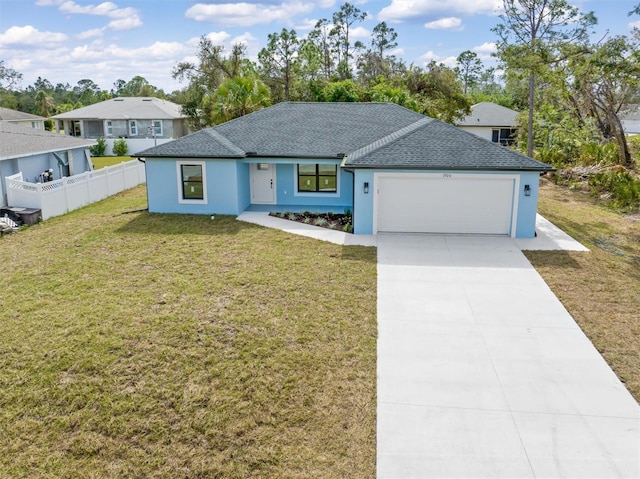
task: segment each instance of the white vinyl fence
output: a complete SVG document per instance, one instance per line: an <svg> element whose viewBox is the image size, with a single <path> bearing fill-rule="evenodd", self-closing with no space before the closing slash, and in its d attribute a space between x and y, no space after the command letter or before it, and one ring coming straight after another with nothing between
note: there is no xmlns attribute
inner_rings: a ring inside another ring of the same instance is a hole
<svg viewBox="0 0 640 479"><path fill-rule="evenodd" d="M43 220L63 214L101 200L124 190L132 188L146 181L145 172L145 164L136 159L120 164L44 183L31 183L23 181L22 174L6 177L7 199L10 206L40 209Z"/></svg>

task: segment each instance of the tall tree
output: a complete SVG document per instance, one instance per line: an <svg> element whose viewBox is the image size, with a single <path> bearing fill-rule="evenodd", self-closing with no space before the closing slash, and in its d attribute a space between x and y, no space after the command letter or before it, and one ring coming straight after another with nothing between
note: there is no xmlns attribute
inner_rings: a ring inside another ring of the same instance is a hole
<svg viewBox="0 0 640 479"><path fill-rule="evenodd" d="M330 36L334 39L338 54L337 68L339 77L342 80L352 78L352 72L351 63L354 54L354 50L362 49L364 46L361 42L357 42L351 45L351 30L353 25L357 22L361 22L366 19L367 14L351 4L347 2L341 6L339 11L334 13L332 18L333 22L333 27L330 32Z"/></svg>
<svg viewBox="0 0 640 479"><path fill-rule="evenodd" d="M620 117L626 105L632 102L635 94L640 90L640 42L636 39L630 39L624 36L616 36L601 44L593 46L589 53L573 57L566 67L568 71L566 73L569 92L569 99L576 115L583 121L586 117L593 119L604 138L617 142L620 157L619 163L625 166L631 166L632 162L627 140Z"/></svg>
<svg viewBox="0 0 640 479"><path fill-rule="evenodd" d="M327 19L321 19L316 22L314 27L308 35L301 49L307 59L309 64L315 65L319 61L321 67L322 77L327 80L331 78L335 69L334 52L337 49L333 43L333 38L330 34L331 30L331 25Z"/></svg>
<svg viewBox="0 0 640 479"><path fill-rule="evenodd" d="M0 90L10 90L17 86L22 79L22 74L10 67L5 65L4 60L0 60Z"/></svg>
<svg viewBox="0 0 640 479"><path fill-rule="evenodd" d="M186 62L179 62L172 71L172 78L188 82L188 86L180 96L183 112L190 118L190 127L196 130L211 124L212 114L210 99L214 96L218 87L227 80L236 78L248 73L253 73L255 68L246 57L246 47L241 44L233 45L228 55L224 55L224 47L220 45L214 45L208 37L201 36L198 47L198 63Z"/></svg>
<svg viewBox="0 0 640 479"><path fill-rule="evenodd" d="M427 115L449 123L452 123L470 113L470 100L462 91L462 85L458 80L454 71L443 64L432 61L425 68L411 67L406 73L406 80L408 89L420 105L418 111Z"/></svg>
<svg viewBox="0 0 640 479"><path fill-rule="evenodd" d="M357 61L359 77L364 83L370 83L379 77L389 78L398 65L396 58L387 53L397 47L397 32L392 27L388 27L385 21L374 26L372 34L371 47L359 57Z"/></svg>
<svg viewBox="0 0 640 479"><path fill-rule="evenodd" d="M454 70L458 76L463 85L463 92L466 96L470 89L478 85L483 68L482 62L481 61L476 53L469 50L466 50L459 55L456 60L457 65Z"/></svg>
<svg viewBox="0 0 640 479"><path fill-rule="evenodd" d="M283 28L280 33L272 33L268 35L268 45L259 52L258 57L263 73L271 89L272 94L276 100L281 98L286 101L290 101L292 85L294 78L294 69L297 61L300 44L295 30L288 30ZM283 94L278 94L281 89Z"/></svg>
<svg viewBox="0 0 640 479"><path fill-rule="evenodd" d="M508 69L522 72L528 79L528 121L527 152L529 156L533 156L533 119L535 104L536 79L550 63L557 61L561 46L567 43L587 41L589 30L596 22L593 13L581 14L578 8L568 4L566 0L503 0L504 12L500 15L501 23L492 30L500 36L497 44L498 56Z"/></svg>

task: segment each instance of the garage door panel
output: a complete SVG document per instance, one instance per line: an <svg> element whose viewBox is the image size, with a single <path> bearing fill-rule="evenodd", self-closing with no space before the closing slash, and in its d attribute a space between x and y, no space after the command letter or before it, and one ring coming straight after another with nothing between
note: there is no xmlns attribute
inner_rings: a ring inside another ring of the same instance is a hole
<svg viewBox="0 0 640 479"><path fill-rule="evenodd" d="M383 232L412 232L478 234L510 234L514 187L514 179L509 177L499 178L471 178L410 175L403 176L379 177L377 183L377 230Z"/></svg>

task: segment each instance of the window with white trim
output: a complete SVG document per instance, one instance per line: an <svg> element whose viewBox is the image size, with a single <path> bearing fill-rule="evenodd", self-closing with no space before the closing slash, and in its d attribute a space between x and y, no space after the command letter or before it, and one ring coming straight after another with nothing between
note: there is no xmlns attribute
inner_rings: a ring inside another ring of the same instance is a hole
<svg viewBox="0 0 640 479"><path fill-rule="evenodd" d="M138 131L137 120L129 120L129 135L132 136L136 136L138 135Z"/></svg>
<svg viewBox="0 0 640 479"><path fill-rule="evenodd" d="M152 120L151 125L152 130L151 132L153 136L157 137L162 136L163 132L162 125L162 121L160 120Z"/></svg>
<svg viewBox="0 0 640 479"><path fill-rule="evenodd" d="M297 181L299 193L337 193L337 165L333 164L297 164Z"/></svg>
<svg viewBox="0 0 640 479"><path fill-rule="evenodd" d="M206 170L205 162L199 161L187 161L183 162L177 162L178 192L178 202L185 204L194 204L207 203Z"/></svg>
<svg viewBox="0 0 640 479"><path fill-rule="evenodd" d="M106 135L109 136L113 136L113 122L110 120L108 120L104 123L106 123Z"/></svg>

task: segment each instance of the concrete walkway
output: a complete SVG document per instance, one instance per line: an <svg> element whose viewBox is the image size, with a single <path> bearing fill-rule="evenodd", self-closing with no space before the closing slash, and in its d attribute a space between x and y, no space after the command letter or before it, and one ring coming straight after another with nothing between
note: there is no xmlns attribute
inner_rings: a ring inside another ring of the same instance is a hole
<svg viewBox="0 0 640 479"><path fill-rule="evenodd" d="M378 388L377 463L378 478L640 478L640 408L523 254L516 240L504 237L404 235L378 235Z"/></svg>

